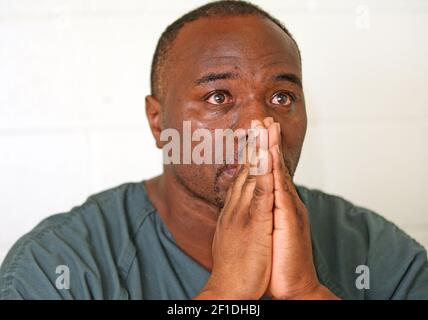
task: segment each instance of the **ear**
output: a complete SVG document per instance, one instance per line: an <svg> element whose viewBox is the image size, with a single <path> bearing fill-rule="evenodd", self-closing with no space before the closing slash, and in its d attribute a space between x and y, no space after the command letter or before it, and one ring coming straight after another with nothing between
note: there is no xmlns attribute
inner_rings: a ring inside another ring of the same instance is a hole
<svg viewBox="0 0 428 320"><path fill-rule="evenodd" d="M162 148L162 143L160 139L161 132L163 128L162 125L162 110L161 105L155 97L151 95L147 95L145 98L146 108L146 113L151 130L156 142L156 146L159 148Z"/></svg>

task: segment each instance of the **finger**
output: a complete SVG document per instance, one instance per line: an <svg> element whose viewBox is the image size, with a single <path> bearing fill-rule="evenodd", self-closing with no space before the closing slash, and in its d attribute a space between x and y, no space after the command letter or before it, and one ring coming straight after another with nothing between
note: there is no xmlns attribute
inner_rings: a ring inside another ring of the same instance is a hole
<svg viewBox="0 0 428 320"><path fill-rule="evenodd" d="M237 204L237 209L233 218L234 219L243 222L247 220L249 216L248 212L251 202L256 184L256 178L258 177L249 173L243 185L242 190L241 196L238 203Z"/></svg>
<svg viewBox="0 0 428 320"><path fill-rule="evenodd" d="M287 185L286 181L285 172L288 171L285 165L283 155L281 150L280 137L281 133L280 132L280 127L278 123L273 123L268 127L269 141L269 150L272 157L274 181L274 189L277 190L283 190L283 191L287 189Z"/></svg>
<svg viewBox="0 0 428 320"><path fill-rule="evenodd" d="M225 219L232 215L233 210L241 197L242 187L247 177L249 171L247 166L242 165L239 169L238 174L235 180L229 188L225 203L220 218Z"/></svg>
<svg viewBox="0 0 428 320"><path fill-rule="evenodd" d="M238 205L239 209L239 213L235 215L237 215L237 219L248 219L249 215L249 209L257 184L259 177L267 174L268 173L272 174L272 159L267 150L262 150L262 148L259 148L257 153L257 167L249 167L249 173L244 184L242 189L241 198ZM258 167L263 166L264 171L261 175ZM272 187L271 194L273 191L273 177L272 180Z"/></svg>
<svg viewBox="0 0 428 320"><path fill-rule="evenodd" d="M268 139L269 137L267 129L261 121L257 120L252 120L252 129L257 131L256 138L251 141L251 154L249 164L250 162L250 174L257 175L264 174L268 172L268 154L269 143ZM271 118L272 122L274 120ZM267 120L268 118L264 119Z"/></svg>
<svg viewBox="0 0 428 320"><path fill-rule="evenodd" d="M275 184L276 189L281 189L288 190L293 193L293 196L297 194L293 183L291 177L289 170L285 164L284 159L284 155L282 151L281 144L281 129L279 123L273 123L268 127L269 135L269 140L270 150L272 154L273 160L273 165Z"/></svg>
<svg viewBox="0 0 428 320"><path fill-rule="evenodd" d="M232 192L232 184L231 184L228 189L227 192L224 202L223 208L228 206L228 204L229 204Z"/></svg>
<svg viewBox="0 0 428 320"><path fill-rule="evenodd" d="M263 121L263 123L267 129L274 121L272 117L266 117Z"/></svg>
<svg viewBox="0 0 428 320"><path fill-rule="evenodd" d="M250 207L248 211L250 216L249 218L258 221L268 221L273 222L273 217L272 212L274 204L274 180L272 170L272 158L270 153L266 153L267 157L268 165L268 173L261 175L257 175L255 179L256 180L252 196Z"/></svg>
<svg viewBox="0 0 428 320"><path fill-rule="evenodd" d="M284 158L280 143L281 139L280 125L277 122L269 127L270 131L269 140L273 134L273 140L280 142L269 149L272 155L274 183L275 208L274 215L274 226L276 230L285 229L287 225L297 225L301 227L305 224L306 219L304 205L298 194L288 169L285 165Z"/></svg>
<svg viewBox="0 0 428 320"><path fill-rule="evenodd" d="M279 123L275 122L273 122L267 127L268 131L269 139L269 148L274 146L276 145L281 146L281 139Z"/></svg>
<svg viewBox="0 0 428 320"><path fill-rule="evenodd" d="M227 194L223 212L222 213L222 219L232 219L236 215L235 208L240 200L242 196L242 192L243 186L247 179L250 180L246 183L248 184L252 179L251 175L249 178L249 174L252 164L253 163L257 163L257 158L256 143L253 141L247 141L243 151L247 156L244 163L240 165L237 177L229 189ZM260 121L255 121L252 125L253 129L260 128L262 125ZM256 139L258 135L250 135L249 139ZM252 185L246 186L246 193L251 193L248 189Z"/></svg>
<svg viewBox="0 0 428 320"><path fill-rule="evenodd" d="M284 159L284 155L281 146L282 146L281 141L282 141L281 128L279 123L275 123L275 125L272 130L275 138L273 139L277 139L278 143L278 150L280 160L279 163L281 165L282 169L283 176L286 184L286 188L290 191L293 196L296 203L301 202L301 200L298 194L292 179L289 169L285 164Z"/></svg>
<svg viewBox="0 0 428 320"><path fill-rule="evenodd" d="M269 149L272 158L272 162L274 181L274 190L277 191L289 191L288 186L286 174L288 171L284 163L283 156L279 146L275 145Z"/></svg>
<svg viewBox="0 0 428 320"><path fill-rule="evenodd" d="M248 167L244 165L242 165L239 169L238 175L232 185L232 187L230 201L232 203L239 199L242 191L242 187L247 177L248 173Z"/></svg>
<svg viewBox="0 0 428 320"><path fill-rule="evenodd" d="M299 230L294 227L296 226L303 226L302 219L299 212L294 195L291 191L290 186L285 169L285 165L283 165L282 154L277 145L269 150L272 152L273 166L274 190L274 216L273 218L274 230L283 230L287 232L290 230Z"/></svg>
<svg viewBox="0 0 428 320"><path fill-rule="evenodd" d="M267 140L267 134L263 131L266 130L266 129L262 122L258 120L253 120L251 123L251 132L248 139L247 149L248 153L248 160L247 162L251 165L249 166L253 166L257 165L257 151L263 143L261 142L268 142L263 140L263 139Z"/></svg>

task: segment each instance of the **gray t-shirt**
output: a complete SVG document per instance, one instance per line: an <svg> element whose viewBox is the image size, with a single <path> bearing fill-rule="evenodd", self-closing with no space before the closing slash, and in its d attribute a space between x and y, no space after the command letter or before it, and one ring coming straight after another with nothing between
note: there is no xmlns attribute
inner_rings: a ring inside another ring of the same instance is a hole
<svg viewBox="0 0 428 320"><path fill-rule="evenodd" d="M143 182L125 184L92 196L83 205L73 208L70 212L58 214L47 218L15 244L8 254L0 270L0 299L191 299L202 289L210 273L180 249L148 198ZM428 299L428 264L424 248L394 225L371 211L355 206L341 198L298 186L299 194L308 209L311 226L314 259L319 280L341 299Z"/></svg>

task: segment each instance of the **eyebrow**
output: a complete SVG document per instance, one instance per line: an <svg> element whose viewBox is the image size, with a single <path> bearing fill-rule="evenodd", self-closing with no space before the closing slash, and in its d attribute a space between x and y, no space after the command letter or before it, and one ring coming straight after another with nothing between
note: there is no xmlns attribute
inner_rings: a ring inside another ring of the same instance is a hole
<svg viewBox="0 0 428 320"><path fill-rule="evenodd" d="M220 80L235 79L239 77L238 73L232 72L226 72L216 73L212 72L205 75L204 75L195 81L196 85L200 85Z"/></svg>
<svg viewBox="0 0 428 320"><path fill-rule="evenodd" d="M295 84L302 88L302 83L300 78L296 75L292 73L281 73L275 76L274 75L274 80L277 81L287 81Z"/></svg>
<svg viewBox="0 0 428 320"><path fill-rule="evenodd" d="M214 82L219 80L236 79L239 77L239 74L234 72L221 72L219 73L211 72L209 73L204 75L195 81L196 85L200 85L205 84L210 82ZM302 88L302 83L300 78L296 75L292 73L281 73L273 77L274 82L275 81L285 81L293 83L297 85L301 88Z"/></svg>

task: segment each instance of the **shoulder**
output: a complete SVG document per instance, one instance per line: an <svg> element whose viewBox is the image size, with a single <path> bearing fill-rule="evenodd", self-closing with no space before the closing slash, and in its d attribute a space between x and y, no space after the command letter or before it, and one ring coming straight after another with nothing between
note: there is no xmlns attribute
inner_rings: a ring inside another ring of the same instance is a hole
<svg viewBox="0 0 428 320"><path fill-rule="evenodd" d="M7 299L54 299L71 298L84 299L119 298L124 293L120 286L122 278L126 277L135 250L132 240L150 211L150 206L142 185L138 183L128 183L91 196L81 205L75 207L68 212L54 215L44 220L31 231L18 240L9 252L0 270L0 299ZM68 270L70 278L70 290L59 290L55 284L62 270Z"/></svg>
<svg viewBox="0 0 428 320"><path fill-rule="evenodd" d="M352 297L385 299L396 298L417 297L422 293L414 286L422 286L425 297L428 297L428 268L425 248L393 223L373 211L356 205L340 197L328 194L318 190L313 190L303 187L298 187L299 193L308 210L311 226L312 237L318 260L328 277L344 294ZM358 266L366 266L370 273L370 290L362 290L356 289L355 281L358 275L356 271Z"/></svg>

